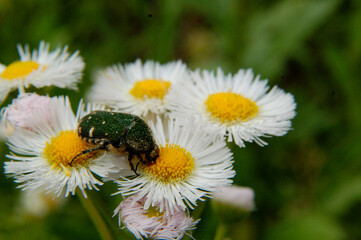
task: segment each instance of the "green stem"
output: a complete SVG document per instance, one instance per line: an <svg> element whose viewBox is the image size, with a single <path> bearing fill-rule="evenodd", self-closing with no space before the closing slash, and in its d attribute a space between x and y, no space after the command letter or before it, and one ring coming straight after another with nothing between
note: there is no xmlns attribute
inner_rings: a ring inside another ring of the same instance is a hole
<svg viewBox="0 0 361 240"><path fill-rule="evenodd" d="M217 227L215 236L214 240L225 240L230 238L228 238L229 230L226 224L225 224L221 222L222 223L219 223Z"/></svg>
<svg viewBox="0 0 361 240"><path fill-rule="evenodd" d="M100 235L103 240L113 240L114 238L109 228L95 206L91 198L90 193L87 198L84 198L84 197L80 191L76 191L77 195L83 206L89 215Z"/></svg>
<svg viewBox="0 0 361 240"><path fill-rule="evenodd" d="M99 194L98 193L97 191L88 191L87 195L89 196L90 194L90 199L92 199L93 205L97 206L97 209L100 213L108 227L108 228L112 229L116 229L118 228L117 223L117 221L114 221L114 217L113 219L112 216L113 212L109 212L109 210ZM113 234L115 233L112 230Z"/></svg>

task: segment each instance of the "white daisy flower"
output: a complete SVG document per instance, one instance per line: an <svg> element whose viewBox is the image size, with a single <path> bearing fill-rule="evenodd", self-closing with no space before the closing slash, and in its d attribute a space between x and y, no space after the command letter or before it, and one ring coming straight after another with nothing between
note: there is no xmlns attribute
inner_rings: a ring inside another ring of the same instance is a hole
<svg viewBox="0 0 361 240"><path fill-rule="evenodd" d="M116 181L119 186L119 192L125 196L137 194L136 200L145 197L144 207L146 210L159 203L160 211L165 211L171 214L178 210L184 211L187 207L193 208L196 204L196 200L204 200L203 197L209 197L215 187L227 185L232 183L231 178L236 174L232 167L232 153L226 146L225 142L204 130L198 121L187 121L169 120L167 128L164 128L164 124L159 117L156 126L151 124L155 140L159 147L159 158L153 163L143 164L139 164L138 171L140 175L131 179L123 178Z"/></svg>
<svg viewBox="0 0 361 240"><path fill-rule="evenodd" d="M18 88L20 93L24 92L24 88L27 88L32 85L38 88L46 86L56 86L62 88L68 88L76 90L77 88L76 84L78 83L82 75L82 71L85 65L77 50L71 56L68 52L68 48L66 45L63 49L59 48L53 51L49 52L49 44L41 41L38 50L34 50L31 54L28 44L24 48L20 45L18 45L18 51L20 56L20 60L14 62L7 66L1 65L0 68L0 102L6 98L7 94L17 88Z"/></svg>
<svg viewBox="0 0 361 240"><path fill-rule="evenodd" d="M107 105L113 108L118 109L123 112L129 113L144 117L149 113L158 114L164 114L168 103L165 99L169 89L177 82L184 80L188 77L186 65L179 61L162 64L148 60L143 65L140 59L133 63L127 64L123 66L119 64L107 68L99 73L89 95L89 100Z"/></svg>
<svg viewBox="0 0 361 240"><path fill-rule="evenodd" d="M45 191L54 193L58 196L62 194L66 196L70 193L74 194L77 187L81 190L84 196L86 197L85 189L97 189L96 185L104 184L93 175L94 174L104 178L109 172L115 171L113 161L127 161L122 158L115 159L115 156L101 151L95 151L78 156L70 167L70 162L80 153L85 150L95 146L82 140L76 132L78 120L95 108L101 108L88 105L87 110L81 102L75 117L68 98L60 97L52 99L50 112L43 108L36 110L32 116L27 119L28 123L31 127L31 130L24 128L15 128L13 135L9 137L8 144L12 152L6 156L13 161L5 162L5 173L15 178L15 182L20 183L19 187L27 190L34 191L41 189Z"/></svg>
<svg viewBox="0 0 361 240"><path fill-rule="evenodd" d="M144 198L136 200L135 198L130 197L121 202L119 206L114 210L114 215L119 214L119 224L123 223L126 228L131 232L132 232L137 239L143 239L143 237L155 239L168 239L166 240L182 239L186 232L194 229L199 220L195 221L185 211L176 211L172 214L168 216L163 213L165 212L160 212L158 206L155 206L145 210L144 205L145 200Z"/></svg>
<svg viewBox="0 0 361 240"><path fill-rule="evenodd" d="M198 115L206 122L208 127L217 131L220 137L227 136L229 141L233 141L241 147L244 147L244 141L250 142L254 141L262 146L268 144L260 137L281 136L287 133L291 127L291 120L295 115L296 104L293 95L285 92L276 86L269 90L267 84L268 80L260 80L259 75L255 78L251 69L245 70L241 70L233 76L231 74L225 75L220 68L216 74L205 70L201 74L198 70L192 74L192 81L182 81L178 88L173 88L167 96L170 103L169 109L174 117L184 117Z"/></svg>

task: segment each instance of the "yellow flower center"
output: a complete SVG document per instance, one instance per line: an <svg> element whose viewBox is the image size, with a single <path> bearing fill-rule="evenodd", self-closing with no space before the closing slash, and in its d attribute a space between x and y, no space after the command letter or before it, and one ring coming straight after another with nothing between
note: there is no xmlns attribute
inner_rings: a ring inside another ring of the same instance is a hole
<svg viewBox="0 0 361 240"><path fill-rule="evenodd" d="M70 163L74 158L76 156L84 150L89 149L94 147L94 146L85 141L78 137L74 130L69 130L60 132L58 136L54 137L48 142L46 144L44 151L44 156L54 168L61 167L68 167ZM99 154L97 151L95 151L85 154L79 156L73 161L72 166L80 165L84 166L88 164L88 160L94 158Z"/></svg>
<svg viewBox="0 0 361 240"><path fill-rule="evenodd" d="M230 124L242 121L246 121L255 116L258 112L258 107L255 102L248 99L238 94L229 92L221 92L219 93L210 94L205 102L207 110L216 121L219 121L225 124Z"/></svg>
<svg viewBox="0 0 361 240"><path fill-rule="evenodd" d="M33 71L38 69L40 65L36 62L32 61L16 61L7 66L4 71L0 75L2 78L9 79L23 78L33 72Z"/></svg>
<svg viewBox="0 0 361 240"><path fill-rule="evenodd" d="M151 205L148 209L147 211L146 209L146 214L149 218L156 217L160 217L164 215L164 212L160 212L158 207L152 206Z"/></svg>
<svg viewBox="0 0 361 240"><path fill-rule="evenodd" d="M145 80L136 82L133 88L131 89L130 94L131 94L136 98L140 99L151 98L157 98L162 99L166 95L171 84L169 81L165 81L153 79L147 79Z"/></svg>
<svg viewBox="0 0 361 240"><path fill-rule="evenodd" d="M146 173L160 181L165 182L177 182L186 179L192 172L194 168L194 160L190 153L183 148L177 145L173 144L166 144L165 148L161 146L159 150L159 156L157 160L153 163L146 164L143 168Z"/></svg>

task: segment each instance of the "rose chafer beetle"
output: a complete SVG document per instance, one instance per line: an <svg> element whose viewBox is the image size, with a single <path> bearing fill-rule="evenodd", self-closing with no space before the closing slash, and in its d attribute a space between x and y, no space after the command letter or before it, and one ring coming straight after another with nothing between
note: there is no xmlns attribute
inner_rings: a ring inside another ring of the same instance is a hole
<svg viewBox="0 0 361 240"><path fill-rule="evenodd" d="M80 153L70 162L70 166L77 157L90 152L103 149L104 150L110 150L115 149L122 153L128 153L128 159L131 170L137 174L136 170L139 162L135 168L132 160L135 155L142 164L155 162L159 155L159 149L154 140L151 130L144 120L135 115L120 112L100 111L93 111L80 119L77 130L80 138L96 145L96 147L84 150Z"/></svg>

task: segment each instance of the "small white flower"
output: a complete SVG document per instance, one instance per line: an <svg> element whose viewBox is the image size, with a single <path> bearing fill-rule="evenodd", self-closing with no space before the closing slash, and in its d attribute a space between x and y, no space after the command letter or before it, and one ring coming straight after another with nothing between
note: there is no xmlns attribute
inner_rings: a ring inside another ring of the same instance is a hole
<svg viewBox="0 0 361 240"><path fill-rule="evenodd" d="M8 144L12 153L6 156L13 161L5 162L5 173L15 178L15 182L19 183L21 188L31 191L41 190L54 193L58 196L62 194L66 196L70 193L74 194L77 187L81 190L84 196L86 196L84 189L97 189L96 185L102 185L103 183L93 176L93 173L101 177L105 177L110 172L115 171L113 161L127 161L122 158L117 159L111 154L105 153L101 151L95 151L78 156L70 167L70 162L81 152L94 146L78 137L76 130L79 119L95 108L101 108L89 105L85 111L82 103L79 104L77 115L75 116L72 110L68 98L60 97L57 98L52 98L50 111L44 108L36 109L32 115L27 120L31 130L24 128L15 128L13 135L9 137Z"/></svg>
<svg viewBox="0 0 361 240"><path fill-rule="evenodd" d="M1 136L4 140L7 137L11 136L15 128L25 128L31 131L33 127L28 123L30 123L29 118L36 117L35 115L39 109L44 109L40 111L51 112L51 103L52 99L47 96L40 96L34 93L26 93L18 96L18 98L14 99L10 105L6 107L1 110L1 120L0 127Z"/></svg>
<svg viewBox="0 0 361 240"><path fill-rule="evenodd" d="M133 63L122 65L116 65L107 68L99 73L89 95L89 100L107 105L113 108L118 109L123 112L134 114L143 117L150 113L157 114L164 114L168 103L165 99L165 97L176 82L182 81L188 77L186 65L179 61L162 64L148 60L143 64L139 59Z"/></svg>
<svg viewBox="0 0 361 240"><path fill-rule="evenodd" d="M21 191L20 194L19 204L17 207L18 216L29 217L34 218L41 218L48 214L48 213L61 207L65 204L67 198L63 197L54 198L54 197L44 193L45 192L39 189L34 192L25 191Z"/></svg>
<svg viewBox="0 0 361 240"><path fill-rule="evenodd" d="M213 196L213 201L216 201L226 205L229 205L246 212L250 212L250 211L254 210L255 206L254 199L254 192L251 188L247 187L241 187L233 185L231 186L225 186L219 187L214 191Z"/></svg>
<svg viewBox="0 0 361 240"><path fill-rule="evenodd" d="M165 215L164 212L159 212L158 205L146 210L144 208L144 198L136 200L136 198L130 197L120 203L121 204L114 210L114 215L119 214L119 224L123 223L128 230L134 234L137 239L143 239L143 237L155 239L165 239L170 240L177 239L182 239L186 231L194 229L198 221L194 221L185 211L176 211L170 215Z"/></svg>
<svg viewBox="0 0 361 240"><path fill-rule="evenodd" d="M170 103L169 109L172 115L179 118L198 115L206 122L208 127L217 131L220 136L227 136L229 141L233 141L241 147L244 147L244 141L250 142L254 141L262 146L268 144L260 137L281 136L287 133L291 127L291 120L295 115L296 104L293 95L285 92L276 86L269 91L266 80L261 80L258 75L255 79L252 70L241 70L233 76L224 74L221 69L218 69L217 74L204 70L201 75L200 71L193 72L191 81L182 81L177 88L173 88L168 95L168 99Z"/></svg>
<svg viewBox="0 0 361 240"><path fill-rule="evenodd" d="M155 140L159 147L159 156L155 163L141 164L138 169L140 176L130 179L123 178L116 181L119 186L119 192L126 196L136 194L138 199L145 197L144 209L146 209L159 203L160 211L166 211L168 214L178 210L184 211L187 207L193 208L196 204L196 200L204 200L203 197L209 197L215 187L231 184L235 172L232 168L232 154L223 140L216 137L204 129L199 121L185 121L171 120L163 124L159 117L156 126L150 125L154 134Z"/></svg>
<svg viewBox="0 0 361 240"><path fill-rule="evenodd" d="M62 49L58 48L53 51L49 52L49 44L41 41L38 50L33 50L32 54L27 44L24 49L21 45L18 45L20 60L14 62L7 66L1 65L0 68L0 102L6 98L7 94L17 88L22 92L31 85L32 85L38 88L46 86L56 86L62 88L78 89L76 85L82 76L82 71L84 68L84 62L77 51L71 55L67 52L68 50L67 45Z"/></svg>

